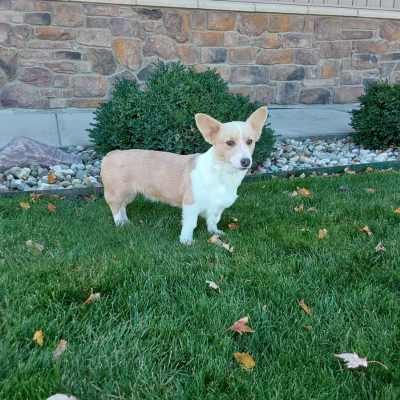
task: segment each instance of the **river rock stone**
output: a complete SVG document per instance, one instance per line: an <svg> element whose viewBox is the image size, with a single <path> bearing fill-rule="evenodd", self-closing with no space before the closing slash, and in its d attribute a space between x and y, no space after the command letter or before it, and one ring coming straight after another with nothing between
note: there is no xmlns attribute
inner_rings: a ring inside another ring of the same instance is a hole
<svg viewBox="0 0 400 400"><path fill-rule="evenodd" d="M66 153L56 147L47 145L26 137L20 136L15 138L4 147L0 153L0 172L14 166L28 166L34 163L46 167L57 164L65 164L70 165L74 163L78 164L82 162L81 156L74 154Z"/></svg>

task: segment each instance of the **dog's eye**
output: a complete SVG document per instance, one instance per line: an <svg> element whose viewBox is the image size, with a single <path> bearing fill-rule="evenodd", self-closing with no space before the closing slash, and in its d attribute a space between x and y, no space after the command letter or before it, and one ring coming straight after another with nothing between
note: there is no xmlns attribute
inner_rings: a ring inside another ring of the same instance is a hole
<svg viewBox="0 0 400 400"><path fill-rule="evenodd" d="M228 146L232 146L231 147L235 145L235 142L234 142L230 140L231 141L228 141L226 142Z"/></svg>
<svg viewBox="0 0 400 400"><path fill-rule="evenodd" d="M248 143L246 144L250 146L253 142L252 140L248 140L246 143Z"/></svg>

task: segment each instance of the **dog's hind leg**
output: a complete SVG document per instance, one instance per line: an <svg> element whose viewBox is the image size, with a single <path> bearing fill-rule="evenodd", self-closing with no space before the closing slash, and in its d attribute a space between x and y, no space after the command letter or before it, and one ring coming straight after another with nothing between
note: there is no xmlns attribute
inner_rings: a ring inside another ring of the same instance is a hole
<svg viewBox="0 0 400 400"><path fill-rule="evenodd" d="M197 208L193 205L187 205L183 204L182 209L182 228L180 238L180 242L184 244L190 245L194 242L193 237L193 232L197 225L198 216L199 214Z"/></svg>
<svg viewBox="0 0 400 400"><path fill-rule="evenodd" d="M116 201L115 199L111 199L106 197L106 200L109 205L113 215L114 221L117 226L123 225L125 223L129 222L129 220L126 213L126 207L129 203L133 201L137 194L135 192L131 192L127 195L126 195L123 201Z"/></svg>
<svg viewBox="0 0 400 400"><path fill-rule="evenodd" d="M220 220L223 209L219 212L220 213L207 215L206 221L207 223L207 228L210 233L217 233L221 235L225 233L224 232L218 229L217 226L217 225Z"/></svg>

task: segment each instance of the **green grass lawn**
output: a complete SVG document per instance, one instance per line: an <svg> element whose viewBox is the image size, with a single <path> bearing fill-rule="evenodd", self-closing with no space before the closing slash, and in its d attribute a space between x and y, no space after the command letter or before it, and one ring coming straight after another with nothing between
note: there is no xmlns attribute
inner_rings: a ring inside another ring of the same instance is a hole
<svg viewBox="0 0 400 400"><path fill-rule="evenodd" d="M241 185L237 202L224 212L219 227L227 232L223 240L235 248L233 254L207 242L208 234L203 219L195 231L196 244L188 247L179 243L181 214L179 209L138 199L127 208L132 224L119 228L115 227L105 200L94 201L40 199L25 212L19 202L28 198L0 199L0 400L42 400L55 393L73 394L80 400L117 399L400 399L400 215L393 212L400 204L400 175L391 171L324 179L258 181ZM388 366L388 371L376 363L359 370L349 370L333 354L352 351ZM243 371L233 356L234 352L250 353L257 364L252 371ZM238 334L226 328L246 315L254 333ZM293 191L298 186L307 188L313 195L312 199L287 197L282 191ZM53 351L61 339L67 340L67 350L58 361L53 361ZM92 288L101 294L100 301L83 305ZM32 340L35 331L41 329L46 337L42 348ZM45 246L42 253L24 243L30 239ZM308 316L298 305L303 298L314 313ZM303 203L305 208L316 207L318 211L298 213L293 209ZM210 288L204 281L220 281L221 293ZM361 227L368 225L373 235L356 230L354 220ZM227 227L234 217L240 230L230 232ZM325 240L317 237L320 228L329 231ZM45 209L50 201L57 207L54 214ZM379 240L386 248L387 252L375 252ZM375 194L367 194L364 188L375 188ZM338 190L342 185L350 187L348 191Z"/></svg>

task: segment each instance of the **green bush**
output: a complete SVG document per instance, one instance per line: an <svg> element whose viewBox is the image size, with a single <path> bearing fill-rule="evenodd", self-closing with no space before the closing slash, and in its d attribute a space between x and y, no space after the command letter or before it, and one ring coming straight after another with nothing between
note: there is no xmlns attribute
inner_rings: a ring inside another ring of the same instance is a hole
<svg viewBox="0 0 400 400"><path fill-rule="evenodd" d="M200 73L196 72L194 67L188 67L175 63L166 65L160 61L149 75L144 88L140 88L136 82L123 79L115 83L112 99L102 104L95 112L95 120L91 129L87 130L99 153L103 154L116 149L145 149L171 152L181 154L204 153L210 146L204 140L195 123L195 113L205 113L222 122L235 121L245 121L261 104L251 102L248 96L234 95L228 92L228 86L213 69ZM253 158L255 162L262 162L269 156L273 141L273 132L269 125L263 128L262 135L256 146Z"/></svg>
<svg viewBox="0 0 400 400"><path fill-rule="evenodd" d="M400 146L400 83L390 84L386 81L381 80L377 82L368 83L365 88L366 93L358 98L361 104L360 109L354 109L350 112L352 115L350 124L357 132L353 139L365 146L374 149L382 148L383 146L387 147L391 145Z"/></svg>

